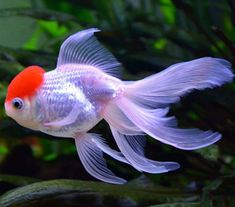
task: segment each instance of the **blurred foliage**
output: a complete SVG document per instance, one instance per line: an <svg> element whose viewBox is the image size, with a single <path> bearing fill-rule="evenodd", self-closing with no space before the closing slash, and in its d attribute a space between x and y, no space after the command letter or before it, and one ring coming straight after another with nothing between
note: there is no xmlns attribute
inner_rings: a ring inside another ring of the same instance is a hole
<svg viewBox="0 0 235 207"><path fill-rule="evenodd" d="M183 151L162 144L150 138L146 149L147 156L164 161L178 161L182 166L180 170L166 174L142 175L131 168L110 159L108 163L114 171L131 181L125 186L116 186L98 182L76 180L94 180L84 170L77 156L75 145L72 140L60 139L26 129L17 125L14 121L6 117L3 106L7 85L14 76L25 67L29 65L39 65L49 70L54 69L60 45L67 36L77 31L85 28L96 27L103 31L97 34L98 38L124 65L123 79L130 80L135 80L160 71L172 64L204 56L211 56L224 58L235 64L235 26L235 3L231 0L222 0L218 1L210 0L86 0L9 0L0 2L0 99L2 106L0 110L0 173L5 174L0 176L0 206L59 206L141 206L164 207L192 207L201 206L210 207L214 206L225 207L235 205L235 155L235 144L234 140L235 130L235 84L231 83L217 89L194 92L183 98L180 104L174 104L170 113L177 115L180 127L197 127L203 129L211 129L222 133L224 138L215 145L195 151ZM113 144L110 132L106 124L102 122L92 130L100 133Z"/></svg>

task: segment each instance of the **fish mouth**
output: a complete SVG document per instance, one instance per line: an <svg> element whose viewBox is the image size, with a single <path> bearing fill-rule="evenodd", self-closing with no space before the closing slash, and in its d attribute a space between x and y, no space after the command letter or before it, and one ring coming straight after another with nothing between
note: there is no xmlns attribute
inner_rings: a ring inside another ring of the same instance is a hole
<svg viewBox="0 0 235 207"><path fill-rule="evenodd" d="M6 114L11 117L10 113L9 113L11 110L11 103L9 101L5 101L4 105L5 111Z"/></svg>
<svg viewBox="0 0 235 207"><path fill-rule="evenodd" d="M6 115L14 119L15 119L16 113L12 105L11 101L7 101L4 103L5 111Z"/></svg>

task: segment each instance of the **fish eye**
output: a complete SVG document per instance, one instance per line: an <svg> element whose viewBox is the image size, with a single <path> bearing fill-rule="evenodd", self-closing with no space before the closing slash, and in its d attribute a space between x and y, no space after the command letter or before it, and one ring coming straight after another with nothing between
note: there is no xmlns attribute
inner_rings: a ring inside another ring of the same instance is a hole
<svg viewBox="0 0 235 207"><path fill-rule="evenodd" d="M24 105L24 103L22 99L20 98L15 98L14 100L13 98L12 104L14 108L18 110L23 109Z"/></svg>

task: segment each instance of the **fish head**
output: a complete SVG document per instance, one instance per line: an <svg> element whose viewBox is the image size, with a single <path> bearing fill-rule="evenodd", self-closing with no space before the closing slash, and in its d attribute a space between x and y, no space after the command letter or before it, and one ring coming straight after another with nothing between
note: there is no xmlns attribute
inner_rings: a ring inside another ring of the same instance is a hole
<svg viewBox="0 0 235 207"><path fill-rule="evenodd" d="M8 87L5 102L5 110L7 115L15 120L19 124L30 129L37 130L39 126L38 120L35 117L35 112L36 108L35 103L37 92L43 84L44 80L44 75L45 71L41 67L37 66L29 66L13 78Z"/></svg>

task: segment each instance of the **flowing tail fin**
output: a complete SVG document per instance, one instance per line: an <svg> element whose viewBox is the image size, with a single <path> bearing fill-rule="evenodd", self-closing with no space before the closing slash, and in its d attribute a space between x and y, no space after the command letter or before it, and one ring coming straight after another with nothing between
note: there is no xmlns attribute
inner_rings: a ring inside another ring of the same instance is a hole
<svg viewBox="0 0 235 207"><path fill-rule="evenodd" d="M176 64L159 73L146 78L142 80L126 84L124 90L123 96L118 98L111 104L116 106L114 107L107 108L104 117L111 126L112 130L114 128L122 134L136 135L141 131L148 134L154 138L162 142L184 150L191 150L204 147L214 143L222 137L220 133L209 131L204 131L197 129L181 129L177 128L177 123L175 117L166 117L166 113L168 112L168 105L178 101L180 97L195 89L201 90L205 88L212 88L223 84L232 81L234 76L231 70L231 65L228 61L221 59L206 57L190 61ZM113 130L113 135L117 137L117 133ZM113 119L116 117L118 121Z"/></svg>
<svg viewBox="0 0 235 207"><path fill-rule="evenodd" d="M158 73L143 79L132 83L133 84L127 84L125 93L127 98L128 98L135 102L139 105L143 105L144 108L155 108L168 106L170 104L179 101L180 97L190 92L195 89L200 90L207 88L212 88L216 86L219 86L227 82L232 81L234 76L231 70L231 64L227 61L223 59L206 57L189 61L175 64L162 71Z"/></svg>

